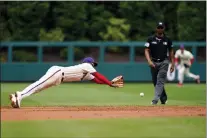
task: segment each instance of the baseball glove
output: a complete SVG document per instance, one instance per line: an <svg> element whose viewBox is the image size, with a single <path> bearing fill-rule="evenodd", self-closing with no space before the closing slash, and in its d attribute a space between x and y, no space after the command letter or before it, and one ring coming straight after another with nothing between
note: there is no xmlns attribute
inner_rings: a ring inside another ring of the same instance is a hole
<svg viewBox="0 0 207 138"><path fill-rule="evenodd" d="M118 76L111 80L112 86L115 87L119 88L123 87L124 83L123 80L124 82L123 77L121 74L120 76Z"/></svg>

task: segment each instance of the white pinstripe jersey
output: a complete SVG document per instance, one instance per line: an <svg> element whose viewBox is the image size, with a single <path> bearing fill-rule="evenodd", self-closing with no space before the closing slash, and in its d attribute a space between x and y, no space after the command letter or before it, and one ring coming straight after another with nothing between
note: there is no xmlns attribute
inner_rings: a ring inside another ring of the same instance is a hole
<svg viewBox="0 0 207 138"><path fill-rule="evenodd" d="M67 67L63 67L62 70L64 73L64 82L79 81L86 80L90 80L94 79L94 77L91 73L97 72L96 71L92 65L88 63L83 63L81 64L80 64L72 66Z"/></svg>
<svg viewBox="0 0 207 138"><path fill-rule="evenodd" d="M180 59L180 63L181 65L186 64L190 64L190 60L191 58L192 60L193 56L190 51L184 50L183 54L180 49L178 50L177 50L175 54L175 58L176 58Z"/></svg>

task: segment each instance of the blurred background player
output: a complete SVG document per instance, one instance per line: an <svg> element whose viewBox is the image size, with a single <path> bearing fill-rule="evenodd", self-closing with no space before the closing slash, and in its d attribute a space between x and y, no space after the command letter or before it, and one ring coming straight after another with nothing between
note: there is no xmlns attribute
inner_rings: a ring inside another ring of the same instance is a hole
<svg viewBox="0 0 207 138"><path fill-rule="evenodd" d="M194 60L194 58L191 52L186 50L184 47L183 43L181 46L180 44L180 49L177 50L175 54L175 64L177 68L178 72L178 82L179 80L178 86L182 86L183 84L184 79L184 75L185 75L190 78L193 78L198 83L200 83L200 76L198 75L193 74L190 72L190 68ZM179 64L178 62L179 60Z"/></svg>

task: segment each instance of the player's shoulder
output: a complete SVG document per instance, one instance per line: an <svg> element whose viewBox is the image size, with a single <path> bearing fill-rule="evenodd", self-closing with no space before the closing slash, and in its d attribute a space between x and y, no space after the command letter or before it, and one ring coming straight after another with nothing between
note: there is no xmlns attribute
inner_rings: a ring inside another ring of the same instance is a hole
<svg viewBox="0 0 207 138"><path fill-rule="evenodd" d="M92 68L90 67L94 68L93 67L90 63L82 63L78 65L84 68Z"/></svg>
<svg viewBox="0 0 207 138"><path fill-rule="evenodd" d="M88 72L92 73L97 71L96 70L90 63L82 63L81 66L82 70Z"/></svg>
<svg viewBox="0 0 207 138"><path fill-rule="evenodd" d="M193 55L192 54L190 51L186 50L185 49L185 53L189 55Z"/></svg>
<svg viewBox="0 0 207 138"><path fill-rule="evenodd" d="M177 51L176 49L176 54L181 54L181 50L179 48Z"/></svg>

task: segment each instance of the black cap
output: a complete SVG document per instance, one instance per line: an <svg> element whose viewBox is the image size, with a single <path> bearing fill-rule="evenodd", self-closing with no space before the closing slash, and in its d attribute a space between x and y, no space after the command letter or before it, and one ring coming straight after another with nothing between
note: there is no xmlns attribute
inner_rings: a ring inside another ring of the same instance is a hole
<svg viewBox="0 0 207 138"><path fill-rule="evenodd" d="M165 26L163 22L158 22L157 24L157 28L161 28L159 29L165 28Z"/></svg>

